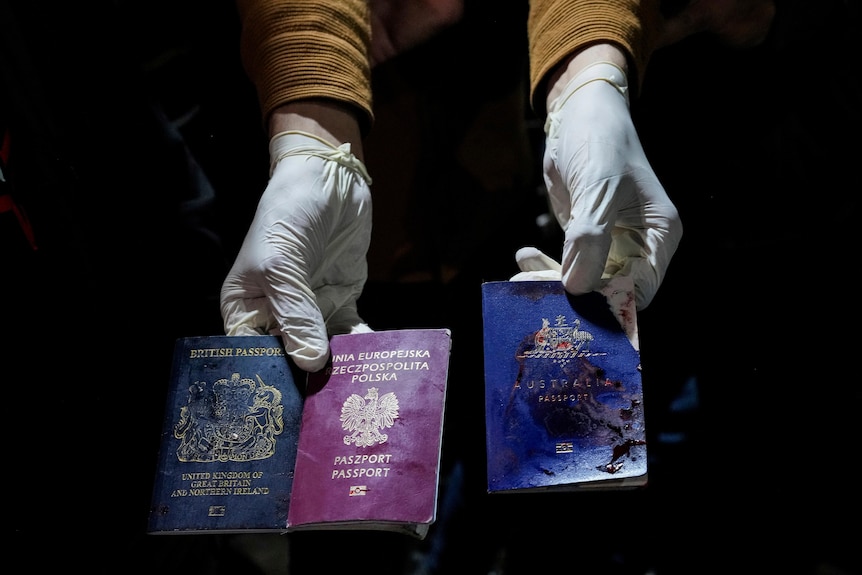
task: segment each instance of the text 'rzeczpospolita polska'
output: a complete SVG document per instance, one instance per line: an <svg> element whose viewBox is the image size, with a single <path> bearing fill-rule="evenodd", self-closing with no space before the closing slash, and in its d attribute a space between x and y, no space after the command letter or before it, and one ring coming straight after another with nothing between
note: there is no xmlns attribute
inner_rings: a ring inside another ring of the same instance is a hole
<svg viewBox="0 0 862 575"><path fill-rule="evenodd" d="M327 368L327 372L333 375L350 375L352 383L378 382L385 381L397 381L398 372L411 371L426 371L430 369L427 359L431 357L428 349L410 349L404 350L380 351L337 354L332 357L332 366Z"/></svg>

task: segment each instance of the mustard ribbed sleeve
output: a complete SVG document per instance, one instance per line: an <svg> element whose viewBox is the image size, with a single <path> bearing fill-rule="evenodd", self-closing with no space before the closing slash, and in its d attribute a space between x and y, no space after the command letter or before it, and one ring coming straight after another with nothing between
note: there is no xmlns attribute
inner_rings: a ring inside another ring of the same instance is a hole
<svg viewBox="0 0 862 575"><path fill-rule="evenodd" d="M236 0L241 22L241 52L244 69L256 88L263 119L267 118L276 107L295 100L313 98L326 98L354 106L361 115L360 122L366 132L373 120L369 58L370 36L370 15L367 0Z"/></svg>
<svg viewBox="0 0 862 575"><path fill-rule="evenodd" d="M530 98L535 110L544 114L544 89L543 82L550 71L570 54L589 45L602 42L610 42L622 47L630 57L629 84L636 87L641 83L647 62L656 45L660 22L659 0L532 0L529 13L528 30L530 57Z"/></svg>

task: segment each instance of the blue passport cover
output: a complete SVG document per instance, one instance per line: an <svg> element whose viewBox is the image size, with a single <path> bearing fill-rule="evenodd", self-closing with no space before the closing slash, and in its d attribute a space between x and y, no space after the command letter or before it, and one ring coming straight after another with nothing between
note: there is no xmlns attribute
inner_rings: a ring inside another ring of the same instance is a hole
<svg viewBox="0 0 862 575"><path fill-rule="evenodd" d="M618 314L611 310L607 296L598 292L577 296L568 295L560 281L501 281L482 284L484 361L486 402L485 407L488 493L560 490L633 488L646 484L647 460L639 352ZM633 291L625 294L630 315L634 314ZM630 327L635 317L626 317Z"/></svg>
<svg viewBox="0 0 862 575"><path fill-rule="evenodd" d="M176 342L147 532L151 534L285 531L292 487L303 398L296 384L280 339L275 336L204 336L181 338Z"/></svg>

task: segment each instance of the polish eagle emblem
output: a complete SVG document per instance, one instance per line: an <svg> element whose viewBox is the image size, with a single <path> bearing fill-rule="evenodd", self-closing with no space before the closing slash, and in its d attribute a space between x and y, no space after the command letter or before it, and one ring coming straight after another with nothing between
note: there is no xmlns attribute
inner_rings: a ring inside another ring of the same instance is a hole
<svg viewBox="0 0 862 575"><path fill-rule="evenodd" d="M364 398L358 394L352 394L343 402L340 419L343 429L350 433L344 436L343 440L346 445L354 444L358 447L365 447L385 443L389 436L380 430L392 427L399 414L399 402L393 391L379 396L379 388L373 387L368 389Z"/></svg>

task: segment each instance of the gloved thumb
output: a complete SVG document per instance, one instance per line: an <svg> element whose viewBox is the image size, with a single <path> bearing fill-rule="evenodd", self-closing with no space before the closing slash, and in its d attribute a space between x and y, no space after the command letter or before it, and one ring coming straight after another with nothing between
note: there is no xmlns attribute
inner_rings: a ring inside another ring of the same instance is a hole
<svg viewBox="0 0 862 575"><path fill-rule="evenodd" d="M510 279L510 281L522 281L561 280L561 264L534 247L523 247L516 252L515 259L521 271Z"/></svg>

